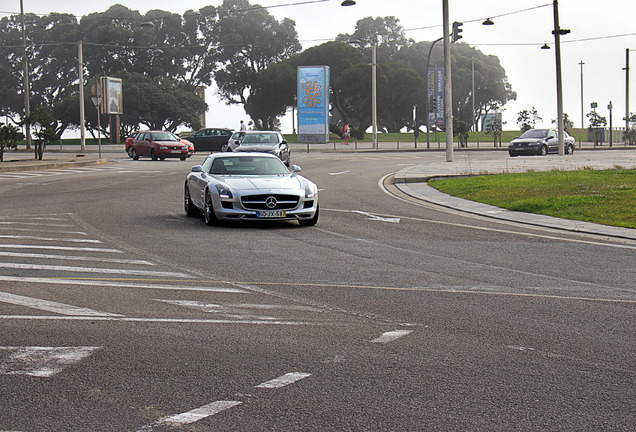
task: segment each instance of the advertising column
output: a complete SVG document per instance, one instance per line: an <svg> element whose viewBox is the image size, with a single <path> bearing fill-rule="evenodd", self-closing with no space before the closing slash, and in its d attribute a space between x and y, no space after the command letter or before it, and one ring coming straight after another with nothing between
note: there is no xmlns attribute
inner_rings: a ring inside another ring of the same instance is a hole
<svg viewBox="0 0 636 432"><path fill-rule="evenodd" d="M297 90L298 112L298 143L320 143L324 144L329 142L329 66L300 66L297 70Z"/></svg>

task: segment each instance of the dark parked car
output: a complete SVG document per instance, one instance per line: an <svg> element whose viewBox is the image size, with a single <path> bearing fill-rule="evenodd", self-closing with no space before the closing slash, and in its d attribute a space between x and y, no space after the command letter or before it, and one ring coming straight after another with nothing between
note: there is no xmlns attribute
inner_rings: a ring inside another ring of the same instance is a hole
<svg viewBox="0 0 636 432"><path fill-rule="evenodd" d="M205 128L185 138L193 144L196 151L206 151L210 152L217 151L222 151L224 146L227 144L233 132L231 129L223 128Z"/></svg>
<svg viewBox="0 0 636 432"><path fill-rule="evenodd" d="M291 167L291 159L289 146L285 138L280 132L274 131L246 131L244 136L240 142L239 146L233 149L233 152L259 152L273 154L279 157L287 167Z"/></svg>
<svg viewBox="0 0 636 432"><path fill-rule="evenodd" d="M189 149L189 143L182 143L179 138L170 132L164 131L141 131L133 137L132 142L128 147L127 152L132 159L137 160L143 156L149 157L153 160L169 158L177 158L184 160L190 156Z"/></svg>
<svg viewBox="0 0 636 432"><path fill-rule="evenodd" d="M525 132L519 137L512 140L508 147L509 155L513 157L521 155L546 155L549 153L558 153L558 134L556 129L530 129ZM565 154L573 154L575 141L567 132L564 132L564 148Z"/></svg>

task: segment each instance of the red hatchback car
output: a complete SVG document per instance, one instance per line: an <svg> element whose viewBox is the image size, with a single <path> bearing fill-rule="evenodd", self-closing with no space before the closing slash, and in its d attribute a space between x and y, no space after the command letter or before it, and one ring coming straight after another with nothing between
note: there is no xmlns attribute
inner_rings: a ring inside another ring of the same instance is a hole
<svg viewBox="0 0 636 432"><path fill-rule="evenodd" d="M129 145L130 137L127 141L127 152L132 159L137 160L143 156L149 157L153 160L163 160L166 158L178 158L183 161L191 155L189 149L190 143L182 142L177 136L170 132L164 131L142 131L135 133L131 136L132 140Z"/></svg>

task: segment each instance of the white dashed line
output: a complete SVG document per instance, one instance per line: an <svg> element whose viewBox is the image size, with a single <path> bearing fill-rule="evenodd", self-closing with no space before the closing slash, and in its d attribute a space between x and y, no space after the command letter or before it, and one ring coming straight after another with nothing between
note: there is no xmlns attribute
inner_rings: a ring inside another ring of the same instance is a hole
<svg viewBox="0 0 636 432"><path fill-rule="evenodd" d="M291 372L293 373L288 373L282 376L260 384L254 387L259 388L264 388L271 389L280 388L288 385L305 378L306 378L312 375L308 373L296 372Z"/></svg>
<svg viewBox="0 0 636 432"><path fill-rule="evenodd" d="M27 307L70 316L97 316L120 317L123 315L96 311L91 309L79 307L51 301L17 295L4 292L0 292L0 302Z"/></svg>
<svg viewBox="0 0 636 432"><path fill-rule="evenodd" d="M413 332L413 330L394 330L396 331L385 332L379 337L370 341L373 343L386 343L391 342L399 338L407 335Z"/></svg>

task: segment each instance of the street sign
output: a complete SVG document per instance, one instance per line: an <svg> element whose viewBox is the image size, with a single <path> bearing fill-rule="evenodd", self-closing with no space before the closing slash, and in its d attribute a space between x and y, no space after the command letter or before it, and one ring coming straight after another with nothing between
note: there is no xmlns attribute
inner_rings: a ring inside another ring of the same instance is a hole
<svg viewBox="0 0 636 432"><path fill-rule="evenodd" d="M99 108L100 104L101 104L102 98L100 97L92 97L91 99L94 104L97 107L95 108Z"/></svg>

